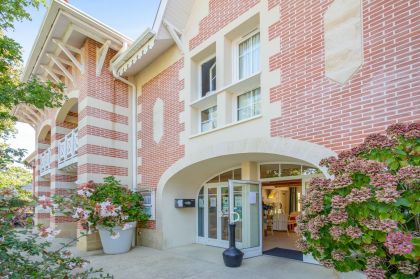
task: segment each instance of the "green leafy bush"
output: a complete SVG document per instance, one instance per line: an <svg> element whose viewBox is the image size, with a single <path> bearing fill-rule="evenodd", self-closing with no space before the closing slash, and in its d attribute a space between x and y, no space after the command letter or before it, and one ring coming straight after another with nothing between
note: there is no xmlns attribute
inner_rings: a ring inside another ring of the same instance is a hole
<svg viewBox="0 0 420 279"><path fill-rule="evenodd" d="M420 242L420 224L419 220L420 206L420 122L411 124L396 124L389 127L386 135L375 134L367 137L364 143L348 151L342 152L337 157L331 157L321 161L321 165L326 166L333 179L312 179L307 195L303 199L303 213L298 219L297 233L301 236L298 244L304 253L310 253L325 266L343 272L355 270L364 270L368 278L419 278Z"/></svg>

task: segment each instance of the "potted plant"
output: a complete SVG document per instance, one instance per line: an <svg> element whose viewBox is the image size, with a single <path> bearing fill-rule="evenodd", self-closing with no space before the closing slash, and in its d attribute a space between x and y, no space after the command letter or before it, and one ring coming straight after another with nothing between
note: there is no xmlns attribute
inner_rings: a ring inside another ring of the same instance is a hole
<svg viewBox="0 0 420 279"><path fill-rule="evenodd" d="M76 221L80 221L85 228L98 230L103 248L105 254L114 254L125 253L129 251L131 246L137 224L147 221L149 216L143 212L143 198L140 193L132 191L122 186L114 176L104 178L104 183L98 184L90 182L78 189L76 193L66 197L60 196L54 196L54 200L60 210L65 213L70 214Z"/></svg>

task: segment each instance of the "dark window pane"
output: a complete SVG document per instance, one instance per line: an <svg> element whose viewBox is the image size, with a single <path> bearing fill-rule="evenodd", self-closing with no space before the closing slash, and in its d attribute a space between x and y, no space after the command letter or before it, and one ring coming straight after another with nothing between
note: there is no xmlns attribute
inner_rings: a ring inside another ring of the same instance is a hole
<svg viewBox="0 0 420 279"><path fill-rule="evenodd" d="M234 172L234 179L237 180L241 180L241 169L239 168L240 169L235 169Z"/></svg>
<svg viewBox="0 0 420 279"><path fill-rule="evenodd" d="M277 164L262 164L264 165L260 165L260 178L268 178L279 177L279 165Z"/></svg>
<svg viewBox="0 0 420 279"><path fill-rule="evenodd" d="M300 165L288 164L282 164L281 167L281 175L282 177L287 176L297 176L301 174L301 167Z"/></svg>
<svg viewBox="0 0 420 279"><path fill-rule="evenodd" d="M227 182L228 180L233 178L233 172L232 170L221 174L220 177L220 182Z"/></svg>
<svg viewBox="0 0 420 279"><path fill-rule="evenodd" d="M213 58L208 61L202 64L201 67L201 94L203 98L210 90L210 70L216 61L216 58Z"/></svg>

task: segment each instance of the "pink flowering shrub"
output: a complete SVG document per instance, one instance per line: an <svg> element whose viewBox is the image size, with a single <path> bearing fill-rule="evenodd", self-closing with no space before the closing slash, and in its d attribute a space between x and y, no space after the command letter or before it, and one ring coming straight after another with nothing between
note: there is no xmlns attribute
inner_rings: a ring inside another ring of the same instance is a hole
<svg viewBox="0 0 420 279"><path fill-rule="evenodd" d="M113 176L104 178L103 184L96 184L90 182L83 186L73 193L67 196L57 195L53 197L54 203L58 205L55 210L73 217L75 221L79 221L86 228L94 229L100 226L109 230L113 234L113 238L118 238L120 234L112 232L114 227L120 227L124 230L130 228L134 222L144 223L150 217L143 211L143 198L140 193L133 192L121 185Z"/></svg>
<svg viewBox="0 0 420 279"><path fill-rule="evenodd" d="M327 268L333 268L341 272L356 270L363 270L369 279L392 278L419 278L420 242L420 123L396 124L389 127L385 135L369 135L362 144L348 151L342 152L336 157L331 157L321 161L321 165L327 167L332 179L315 178L311 182L310 187L302 201L303 213L298 217L296 231L301 236L297 244L304 253L310 253Z"/></svg>

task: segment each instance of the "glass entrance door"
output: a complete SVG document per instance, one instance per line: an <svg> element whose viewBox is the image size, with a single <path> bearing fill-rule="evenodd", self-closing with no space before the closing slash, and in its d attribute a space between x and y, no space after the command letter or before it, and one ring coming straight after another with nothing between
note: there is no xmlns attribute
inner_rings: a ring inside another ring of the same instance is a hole
<svg viewBox="0 0 420 279"><path fill-rule="evenodd" d="M228 247L229 201L229 190L227 182L222 182L218 183L207 183L204 188L203 196L198 198L203 200L199 202L199 213L203 215L204 226L204 231L201 235L199 231L199 242L205 244L222 247Z"/></svg>
<svg viewBox="0 0 420 279"><path fill-rule="evenodd" d="M250 257L257 256L262 254L262 215L261 186L259 182L235 180L230 180L227 182L211 183L207 183L199 194L198 201L198 217L199 223L198 238L198 242L209 245L228 248L228 236L229 222L236 222L235 238L237 247L245 253L245 257Z"/></svg>
<svg viewBox="0 0 420 279"><path fill-rule="evenodd" d="M262 255L262 210L261 187L260 182L236 180L229 180L229 194L230 222L236 222L235 238L237 247L245 253L244 257L252 257Z"/></svg>

